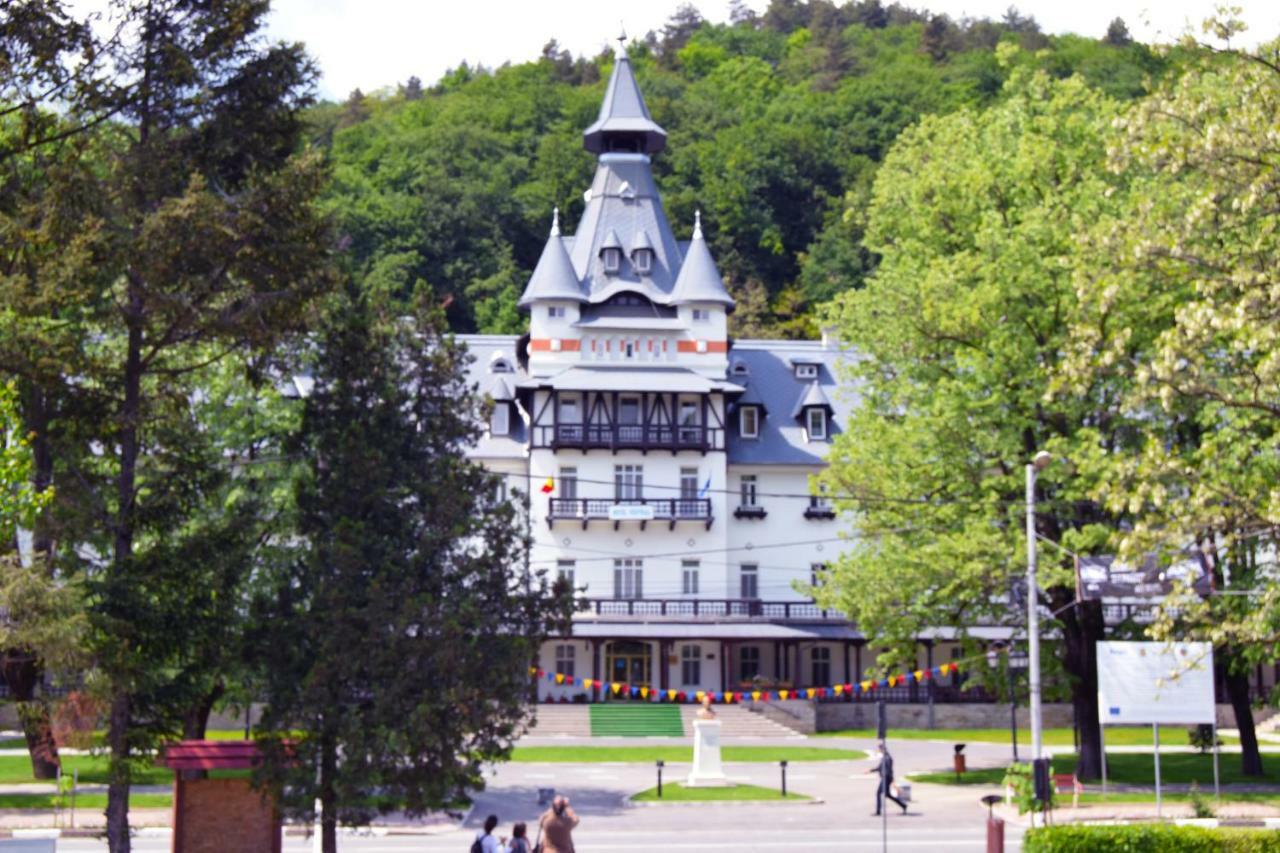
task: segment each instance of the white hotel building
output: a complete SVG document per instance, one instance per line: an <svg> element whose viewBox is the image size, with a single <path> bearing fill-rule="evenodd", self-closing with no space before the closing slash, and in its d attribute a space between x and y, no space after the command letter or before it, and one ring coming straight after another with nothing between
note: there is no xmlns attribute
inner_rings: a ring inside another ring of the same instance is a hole
<svg viewBox="0 0 1280 853"><path fill-rule="evenodd" d="M689 241L678 241L663 211L649 160L665 147L666 134L650 117L625 55L616 62L598 120L584 134L585 146L598 155L598 166L574 235L562 234L557 221L519 304L530 316L527 336L464 336L474 358L473 379L496 403L489 431L473 454L528 495L532 565L570 575L588 605L574 618L572 634L545 644L539 666L580 678L689 691L748 689L755 679L772 685L817 686L856 681L865 667L863 638L842 616L817 609L806 589L839 547L839 525L826 501L810 495L833 436L840 432L849 406L837 389L838 350L822 341L728 340L727 316L734 306L696 221ZM539 680L542 699L582 696L585 688L552 684ZM924 642L918 665L933 665L933 644Z"/></svg>

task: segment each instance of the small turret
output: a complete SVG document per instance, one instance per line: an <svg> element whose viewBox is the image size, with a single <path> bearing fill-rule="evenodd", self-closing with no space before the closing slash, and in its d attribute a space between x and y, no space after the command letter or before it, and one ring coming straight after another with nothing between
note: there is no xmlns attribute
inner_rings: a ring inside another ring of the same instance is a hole
<svg viewBox="0 0 1280 853"><path fill-rule="evenodd" d="M696 215L692 239L687 249L672 292L672 304L707 303L721 304L731 311L735 303L726 289L703 236L699 211Z"/></svg>
<svg viewBox="0 0 1280 853"><path fill-rule="evenodd" d="M528 308L535 300L568 300L583 302L587 300L561 238L558 207L554 212L551 232L538 263L518 304L522 308Z"/></svg>

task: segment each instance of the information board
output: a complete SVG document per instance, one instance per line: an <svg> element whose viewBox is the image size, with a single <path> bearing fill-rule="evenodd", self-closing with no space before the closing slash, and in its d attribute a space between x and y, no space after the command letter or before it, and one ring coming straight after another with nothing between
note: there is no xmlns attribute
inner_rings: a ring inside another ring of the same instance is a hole
<svg viewBox="0 0 1280 853"><path fill-rule="evenodd" d="M1121 642L1097 642L1097 650L1099 715L1102 725L1139 724L1163 724L1188 725L1213 723L1215 719L1214 683L1212 646L1205 643Z"/></svg>

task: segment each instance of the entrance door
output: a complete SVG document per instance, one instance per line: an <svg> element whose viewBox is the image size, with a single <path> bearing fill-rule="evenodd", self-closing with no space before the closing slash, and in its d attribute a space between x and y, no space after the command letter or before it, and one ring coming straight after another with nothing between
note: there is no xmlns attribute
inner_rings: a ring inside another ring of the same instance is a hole
<svg viewBox="0 0 1280 853"><path fill-rule="evenodd" d="M651 650L648 644L635 642L616 642L608 645L606 649L606 668L611 682L622 683L639 686L651 686L652 664ZM611 690L607 692L610 699L631 698L621 693L614 697Z"/></svg>

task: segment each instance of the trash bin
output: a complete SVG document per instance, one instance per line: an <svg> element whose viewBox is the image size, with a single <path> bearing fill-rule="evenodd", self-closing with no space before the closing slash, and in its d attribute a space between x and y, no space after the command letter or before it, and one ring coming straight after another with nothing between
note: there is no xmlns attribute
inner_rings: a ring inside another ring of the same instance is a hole
<svg viewBox="0 0 1280 853"><path fill-rule="evenodd" d="M1004 849L1004 823L1003 819L995 817L989 817L987 824L987 840L986 849L987 853L1003 853Z"/></svg>
<svg viewBox="0 0 1280 853"><path fill-rule="evenodd" d="M966 758L963 752L966 744L956 744L954 747L954 773L959 776L966 772Z"/></svg>

